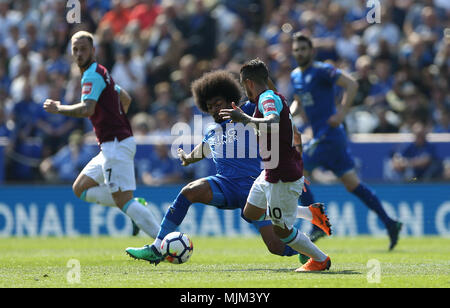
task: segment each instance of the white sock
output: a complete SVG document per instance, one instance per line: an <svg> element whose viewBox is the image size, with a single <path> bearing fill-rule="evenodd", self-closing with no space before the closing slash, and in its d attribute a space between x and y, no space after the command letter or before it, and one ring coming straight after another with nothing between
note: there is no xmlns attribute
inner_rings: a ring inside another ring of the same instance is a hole
<svg viewBox="0 0 450 308"><path fill-rule="evenodd" d="M136 225L148 235L153 238L156 238L160 228L160 224L156 220L156 219L150 209L141 204L137 200L132 199L125 205L122 211L130 217L136 224Z"/></svg>
<svg viewBox="0 0 450 308"><path fill-rule="evenodd" d="M290 242L287 244L295 250L312 258L313 260L321 262L325 261L327 257L327 255L322 252L305 234L297 230L297 235L294 240Z"/></svg>
<svg viewBox="0 0 450 308"><path fill-rule="evenodd" d="M297 214L297 218L301 218L310 221L313 219L313 216L309 208L310 207L298 206Z"/></svg>
<svg viewBox="0 0 450 308"><path fill-rule="evenodd" d="M102 185L98 186L92 187L86 190L81 197L82 200L92 203L95 203L100 204L105 206L116 207L116 204L109 189L108 189L106 185Z"/></svg>
<svg viewBox="0 0 450 308"><path fill-rule="evenodd" d="M154 240L153 245L157 248L160 253L161 251L161 244L162 240L155 237L155 242Z"/></svg>

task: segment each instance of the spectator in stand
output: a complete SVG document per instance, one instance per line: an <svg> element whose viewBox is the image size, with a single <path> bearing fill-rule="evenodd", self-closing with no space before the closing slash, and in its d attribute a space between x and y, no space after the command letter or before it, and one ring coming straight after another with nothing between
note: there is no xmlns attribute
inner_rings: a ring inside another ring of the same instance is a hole
<svg viewBox="0 0 450 308"><path fill-rule="evenodd" d="M66 76L69 74L71 65L61 53L59 46L55 45L47 47L48 57L44 64L48 73L53 73L53 72Z"/></svg>
<svg viewBox="0 0 450 308"><path fill-rule="evenodd" d="M146 30L152 27L157 17L161 13L162 9L156 0L139 0L137 5L131 10L129 17L130 21L137 20L139 24L141 30Z"/></svg>
<svg viewBox="0 0 450 308"><path fill-rule="evenodd" d="M150 114L152 106L151 105L154 100L151 95L149 91L150 89L145 85L141 85L137 87L133 97L132 103L127 113L129 117L133 117L135 115L139 113L145 113Z"/></svg>
<svg viewBox="0 0 450 308"><path fill-rule="evenodd" d="M145 166L142 170L139 170L140 174L140 178L143 184L150 186L159 186L168 184L172 184L181 182L182 178L182 171L178 159L175 159L170 156L170 147L165 144L158 144L154 146L154 155L151 156L150 163Z"/></svg>
<svg viewBox="0 0 450 308"><path fill-rule="evenodd" d="M112 5L111 10L106 13L101 20L99 26L109 25L113 31L114 35L118 35L124 30L130 20L130 12L129 8L125 7L121 0L112 0Z"/></svg>
<svg viewBox="0 0 450 308"><path fill-rule="evenodd" d="M380 40L388 41L389 49L394 51L401 37L401 33L398 27L392 20L392 15L391 8L384 4L381 8L381 14L380 19L383 21L380 23L374 23L367 28L364 32L362 38L364 42L368 47L367 51L369 55L373 57L377 56L380 50L379 45Z"/></svg>
<svg viewBox="0 0 450 308"><path fill-rule="evenodd" d="M426 126L423 123L417 122L413 125L412 129L415 139L413 143L409 144L403 149L395 153L392 158L391 162L393 170L403 177L404 180L409 181L426 181L440 178L442 174L442 161L438 156L434 145L426 140L427 130Z"/></svg>
<svg viewBox="0 0 450 308"><path fill-rule="evenodd" d="M134 95L137 88L145 83L145 67L143 59L138 56L132 55L131 48L126 47L118 54L117 59L113 68L111 75L116 83L121 85L125 89L132 95Z"/></svg>
<svg viewBox="0 0 450 308"><path fill-rule="evenodd" d="M30 50L29 42L25 39L20 39L18 42L18 47L19 53L11 58L9 65L9 74L10 78L14 79L18 76L20 67L23 62L27 62L30 64L31 72L33 75L42 64L42 54Z"/></svg>
<svg viewBox="0 0 450 308"><path fill-rule="evenodd" d="M160 110L164 110L171 114L176 114L176 104L173 100L171 94L170 83L168 82L160 82L162 83L158 83L155 87L155 99L153 103L152 101L151 108L151 113L155 114Z"/></svg>
<svg viewBox="0 0 450 308"><path fill-rule="evenodd" d="M56 183L72 183L76 179L78 175L91 158L95 156L95 150L90 146L85 144L82 132L80 131L73 131L69 137L69 143L60 149L56 154L44 159L40 165L40 171L42 176L46 181Z"/></svg>
<svg viewBox="0 0 450 308"><path fill-rule="evenodd" d="M8 93L11 85L11 80L9 77L7 73L7 67L5 66L0 65L0 89L2 89L6 91Z"/></svg>
<svg viewBox="0 0 450 308"><path fill-rule="evenodd" d="M5 137L10 138L12 135L12 126L13 122L8 120L5 110L5 104L2 100L0 95L0 137Z"/></svg>
<svg viewBox="0 0 450 308"><path fill-rule="evenodd" d="M13 0L1 0L0 3L0 44L8 35L9 29L12 25L17 24L18 24L20 20L20 16L14 11L9 10L10 5L12 1Z"/></svg>
<svg viewBox="0 0 450 308"><path fill-rule="evenodd" d="M188 29L186 29L188 34L187 41L187 47L186 52L195 56L199 59L212 59L214 55L216 43L216 21L212 16L210 11L204 6L204 0L193 0L194 11L188 16Z"/></svg>
<svg viewBox="0 0 450 308"><path fill-rule="evenodd" d="M52 155L58 151L65 143L70 134L78 125L83 119L68 118L60 114L53 114L46 112L41 108L36 125L38 130L37 134L42 140L43 144L42 151L42 155L44 158ZM50 89L48 98L54 100L61 101L62 104L67 104L62 96L64 90L55 82ZM42 105L36 104L40 107Z"/></svg>
<svg viewBox="0 0 450 308"><path fill-rule="evenodd" d="M32 88L30 82L26 82L23 88L23 99L14 104L11 116L11 120L14 125L14 129L10 141L10 145L11 154L7 162L6 174L7 180L22 181L28 181L35 180L38 175L37 169L38 165L38 161L41 157L42 141L36 138L38 131L36 115L40 114L41 110L41 106L32 100Z"/></svg>
<svg viewBox="0 0 450 308"><path fill-rule="evenodd" d="M366 97L368 97L373 84L373 78L370 78L372 60L368 55L364 55L359 57L356 61L355 65L356 69L355 73L353 74L355 78L358 83L358 89L353 103L353 107L364 105L364 101Z"/></svg>
<svg viewBox="0 0 450 308"><path fill-rule="evenodd" d="M392 118L393 118L398 121L398 117L397 117L385 107L379 106L381 107L376 108L376 112L378 119L378 123L374 130L373 129L373 133L398 133L399 129L396 125L392 123Z"/></svg>
<svg viewBox="0 0 450 308"><path fill-rule="evenodd" d="M36 74L32 80L33 94L32 93L33 99L33 100L39 103L43 102L49 95L50 86L49 85L50 83L49 76L45 67L46 66L41 66L36 73Z"/></svg>
<svg viewBox="0 0 450 308"><path fill-rule="evenodd" d="M435 133L450 133L450 109L449 108L441 110L435 125L434 124L433 131Z"/></svg>
<svg viewBox="0 0 450 308"><path fill-rule="evenodd" d="M192 81L196 78L195 71L195 67L197 60L194 56L190 54L186 54L180 59L179 64L179 69L173 72L171 76L172 80L171 81L172 83L171 87L173 96L176 101L179 102L191 96L191 85Z"/></svg>
<svg viewBox="0 0 450 308"><path fill-rule="evenodd" d="M155 113L156 125L157 128L153 133L154 136L165 137L171 136L171 130L175 120L174 115L173 113L169 113L166 109L160 109Z"/></svg>
<svg viewBox="0 0 450 308"><path fill-rule="evenodd" d="M374 64L374 73L375 81L372 85L364 103L366 107L370 108L376 105L383 104L385 103L386 95L392 88L394 80L391 74L390 67L390 63L383 59L377 59Z"/></svg>

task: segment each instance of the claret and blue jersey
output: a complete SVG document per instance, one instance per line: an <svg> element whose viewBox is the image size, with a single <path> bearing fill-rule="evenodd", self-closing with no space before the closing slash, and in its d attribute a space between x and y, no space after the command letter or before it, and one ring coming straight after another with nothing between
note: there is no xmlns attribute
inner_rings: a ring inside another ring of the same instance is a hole
<svg viewBox="0 0 450 308"><path fill-rule="evenodd" d="M81 79L82 91L81 101L92 100L97 102L94 115L90 117L98 142L101 143L114 140L116 138L120 141L128 137L132 136L132 132L131 127L121 104L118 93L121 89L114 82L106 68L94 61L83 74Z"/></svg>

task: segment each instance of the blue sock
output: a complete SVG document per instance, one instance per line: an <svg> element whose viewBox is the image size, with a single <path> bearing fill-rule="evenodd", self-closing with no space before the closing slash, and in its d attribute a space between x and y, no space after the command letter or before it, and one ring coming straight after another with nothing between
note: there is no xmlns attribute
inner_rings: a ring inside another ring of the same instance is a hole
<svg viewBox="0 0 450 308"><path fill-rule="evenodd" d="M305 182L305 187L306 191L303 191L300 197L301 205L302 206L306 207L314 203L314 197L309 186Z"/></svg>
<svg viewBox="0 0 450 308"><path fill-rule="evenodd" d="M381 203L377 196L375 195L373 191L361 183L351 192L356 196L370 209L374 211L382 221L386 225L384 226L388 227L395 222L387 215L387 214L383 208Z"/></svg>
<svg viewBox="0 0 450 308"><path fill-rule="evenodd" d="M285 245L285 249L282 256L290 256L297 255L300 253L298 252L289 246L287 245Z"/></svg>
<svg viewBox="0 0 450 308"><path fill-rule="evenodd" d="M171 207L167 211L163 219L161 224L159 234L158 232L157 238L162 240L166 235L176 230L177 227L181 224L185 217L189 208L192 203L183 195L180 193L176 198Z"/></svg>

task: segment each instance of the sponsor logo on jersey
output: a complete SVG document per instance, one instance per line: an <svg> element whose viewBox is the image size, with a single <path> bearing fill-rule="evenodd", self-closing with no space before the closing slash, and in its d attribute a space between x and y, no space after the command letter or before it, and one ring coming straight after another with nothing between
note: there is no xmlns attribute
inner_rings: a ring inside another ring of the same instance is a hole
<svg viewBox="0 0 450 308"><path fill-rule="evenodd" d="M92 83L90 82L86 82L88 83L84 83L82 87L82 94L85 95L90 94L92 90Z"/></svg>
<svg viewBox="0 0 450 308"><path fill-rule="evenodd" d="M275 101L273 99L269 99L269 100L264 101L262 104L265 111L265 112L274 111L278 111L276 110Z"/></svg>

